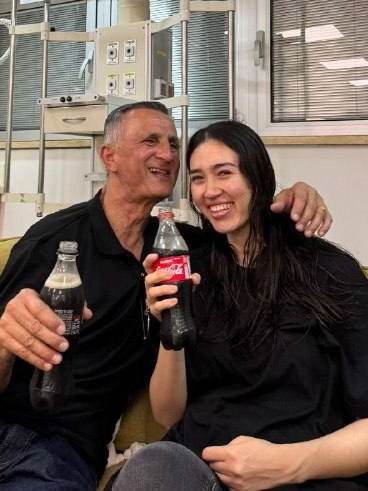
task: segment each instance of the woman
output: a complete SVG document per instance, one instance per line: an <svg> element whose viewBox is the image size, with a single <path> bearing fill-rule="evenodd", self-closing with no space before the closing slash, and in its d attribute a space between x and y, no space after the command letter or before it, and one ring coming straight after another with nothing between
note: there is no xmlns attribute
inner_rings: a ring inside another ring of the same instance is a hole
<svg viewBox="0 0 368 491"><path fill-rule="evenodd" d="M267 151L257 134L241 123L230 121L213 124L195 133L189 145L188 156L192 199L211 240L206 249L194 252L191 257L193 274L193 282L197 285L193 297L193 312L198 331L198 342L178 352L168 351L161 347L150 385L151 403L156 420L169 428L165 441L146 446L128 462L115 483L114 491L127 490L255 491L264 489L345 491L368 490L368 284L358 264L349 254L318 238L307 239L283 218L268 211L275 189L275 176ZM166 297L176 292L176 286L165 284L171 274L158 270L146 276L147 300L151 313L159 319L162 311L175 305L176 299ZM156 255L149 255L145 261L146 270L151 271Z"/></svg>

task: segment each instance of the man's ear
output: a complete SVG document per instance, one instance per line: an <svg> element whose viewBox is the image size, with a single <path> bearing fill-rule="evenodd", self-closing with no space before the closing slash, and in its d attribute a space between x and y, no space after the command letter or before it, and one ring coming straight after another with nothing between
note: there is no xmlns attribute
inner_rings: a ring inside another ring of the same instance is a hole
<svg viewBox="0 0 368 491"><path fill-rule="evenodd" d="M117 168L116 161L116 152L113 145L107 144L103 144L100 150L100 157L105 166L106 170L108 173L113 172L115 172Z"/></svg>

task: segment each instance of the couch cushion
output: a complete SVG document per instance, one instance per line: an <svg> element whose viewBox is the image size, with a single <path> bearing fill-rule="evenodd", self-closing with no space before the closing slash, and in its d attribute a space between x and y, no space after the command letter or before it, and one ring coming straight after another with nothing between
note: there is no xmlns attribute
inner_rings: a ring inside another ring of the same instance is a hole
<svg viewBox="0 0 368 491"><path fill-rule="evenodd" d="M118 451L122 451L129 447L133 442L143 442L147 443L160 440L166 431L162 426L155 422L151 411L148 393L148 389L145 389L133 400L131 404L124 413L121 419L120 426L114 440L115 446Z"/></svg>

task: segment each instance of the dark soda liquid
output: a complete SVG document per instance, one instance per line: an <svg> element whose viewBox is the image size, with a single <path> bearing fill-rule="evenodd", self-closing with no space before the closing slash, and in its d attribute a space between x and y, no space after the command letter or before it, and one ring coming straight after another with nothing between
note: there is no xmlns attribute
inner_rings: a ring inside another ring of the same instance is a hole
<svg viewBox="0 0 368 491"><path fill-rule="evenodd" d="M196 336L196 331L192 314L192 304L191 300L192 290L192 282L190 279L174 283L178 288L177 293L171 296L178 298L178 303L173 307L162 312L162 319L160 331L160 335L161 341L165 349L178 350L182 349L186 345L195 342Z"/></svg>
<svg viewBox="0 0 368 491"><path fill-rule="evenodd" d="M34 408L41 411L47 411L51 412L62 406L73 393L74 384L72 368L72 364L74 356L78 343L84 303L84 294L79 276L71 275L68 279L63 275L56 276L48 279L40 294L41 298L63 319L66 327L66 331L64 337L69 341L69 347L67 351L63 353L63 360L59 365L55 365L48 373L38 369L34 370L30 385L30 393L31 403Z"/></svg>
<svg viewBox="0 0 368 491"><path fill-rule="evenodd" d="M174 307L162 311L162 318L160 330L160 338L165 349L177 351L181 349L187 344L196 342L196 330L192 314L192 280L188 279L181 281L174 282L170 281L166 283L177 285L178 289L176 294L165 296L165 298L170 298L174 297L178 299L177 303ZM161 257L168 257L173 256L188 255L188 251L184 250L156 249L152 250Z"/></svg>

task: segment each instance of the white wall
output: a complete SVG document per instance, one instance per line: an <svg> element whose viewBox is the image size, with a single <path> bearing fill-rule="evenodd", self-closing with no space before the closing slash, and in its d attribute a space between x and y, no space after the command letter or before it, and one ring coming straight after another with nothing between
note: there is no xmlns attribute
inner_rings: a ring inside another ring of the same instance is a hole
<svg viewBox="0 0 368 491"><path fill-rule="evenodd" d="M276 171L278 182L284 187L298 180L303 180L316 187L324 198L335 219L331 231L327 234L328 239L341 245L355 255L364 265L368 265L368 148L364 145L353 145L341 146L325 145L303 146L296 145L292 146L273 145L268 147L269 152Z"/></svg>
<svg viewBox="0 0 368 491"><path fill-rule="evenodd" d="M45 202L50 203L74 203L88 199L90 195L90 185L84 176L90 171L91 161L91 151L87 149L53 149L46 150L45 181ZM38 179L38 150L13 150L11 156L10 187L10 193L37 193ZM27 228L37 220L34 203L17 203L7 202L0 205L0 237L9 237L22 235ZM5 152L0 150L0 164L1 176L3 171Z"/></svg>

